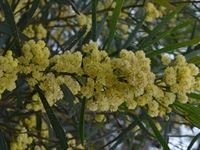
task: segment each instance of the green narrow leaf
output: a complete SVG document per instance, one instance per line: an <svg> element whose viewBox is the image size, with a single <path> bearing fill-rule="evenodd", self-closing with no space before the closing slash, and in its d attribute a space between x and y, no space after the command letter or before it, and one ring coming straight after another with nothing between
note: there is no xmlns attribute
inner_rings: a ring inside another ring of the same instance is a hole
<svg viewBox="0 0 200 150"><path fill-rule="evenodd" d="M98 149L99 150L106 149L104 148L116 141L122 138L131 130L137 125L133 122L134 123L132 123L125 129L123 129L122 133L121 133L116 137L112 140L107 143L103 146Z"/></svg>
<svg viewBox="0 0 200 150"><path fill-rule="evenodd" d="M141 21L140 21L132 32L132 34L131 32L128 38L122 47L123 48L127 48L134 39L135 38L138 31L141 27L142 26L146 16L144 16Z"/></svg>
<svg viewBox="0 0 200 150"><path fill-rule="evenodd" d="M169 10L176 10L176 7L169 2L170 1L164 0L153 0L153 2L158 4L168 9Z"/></svg>
<svg viewBox="0 0 200 150"><path fill-rule="evenodd" d="M0 148L3 150L8 150L7 144L4 137L3 133L0 129Z"/></svg>
<svg viewBox="0 0 200 150"><path fill-rule="evenodd" d="M28 11L23 14L19 21L18 25L21 31L28 25L28 23L31 19L39 5L39 0L34 0L31 7Z"/></svg>
<svg viewBox="0 0 200 150"><path fill-rule="evenodd" d="M53 111L49 105L44 95L42 90L40 89L38 85L36 85L36 88L35 86L37 92L38 92L39 95L42 103L45 109L50 122L52 126L56 136L59 140L59 142L61 146L62 150L66 150L68 147L67 143L67 139L65 135L65 133L59 121L55 115Z"/></svg>
<svg viewBox="0 0 200 150"><path fill-rule="evenodd" d="M102 30L107 18L107 14L104 16L103 16L102 20L98 23L97 24L97 29L96 34L97 40Z"/></svg>
<svg viewBox="0 0 200 150"><path fill-rule="evenodd" d="M85 100L86 102L85 97L83 100L82 98L82 102L80 114L79 129L79 133L80 139L83 145L85 138L85 128L84 130L85 126L85 119L84 121L85 117Z"/></svg>
<svg viewBox="0 0 200 150"><path fill-rule="evenodd" d="M80 14L76 6L72 0L67 0L68 2L76 13L79 14Z"/></svg>
<svg viewBox="0 0 200 150"><path fill-rule="evenodd" d="M174 112L180 115L181 116L182 116L194 126L200 128L200 108L197 106L190 104L183 104L177 101L174 103L173 103L172 107Z"/></svg>
<svg viewBox="0 0 200 150"><path fill-rule="evenodd" d="M200 95L195 93L190 93L186 95L197 100L200 100Z"/></svg>
<svg viewBox="0 0 200 150"><path fill-rule="evenodd" d="M97 39L97 30L96 27L97 29L96 15L96 10L97 0L91 0L92 2L92 37L93 41L96 41Z"/></svg>
<svg viewBox="0 0 200 150"><path fill-rule="evenodd" d="M200 133L198 133L192 140L187 148L187 150L191 150L191 149L194 144L200 137Z"/></svg>
<svg viewBox="0 0 200 150"><path fill-rule="evenodd" d="M41 112L37 112L36 115L36 124L37 134L40 138L41 134L40 136L41 132L42 122Z"/></svg>
<svg viewBox="0 0 200 150"><path fill-rule="evenodd" d="M111 24L109 28L109 33L108 38L105 43L103 47L103 49L109 49L111 43L114 37L114 36L116 29L117 22L121 11L122 5L123 7L124 0L116 0L116 5L113 11L113 14L111 20Z"/></svg>
<svg viewBox="0 0 200 150"><path fill-rule="evenodd" d="M190 46L194 45L200 42L200 37L196 37L198 38L195 38L191 40L179 43L172 44L158 50L153 51L149 53L147 53L148 58L149 57L152 57L158 55L162 54L161 53L175 50L179 48Z"/></svg>
<svg viewBox="0 0 200 150"><path fill-rule="evenodd" d="M10 28L4 23L0 22L0 32L3 33L10 35L12 35L12 32Z"/></svg>
<svg viewBox="0 0 200 150"><path fill-rule="evenodd" d="M156 127L153 121L144 110L144 115L147 120L155 135L155 136L162 146L164 150L170 150L167 143L161 134Z"/></svg>
<svg viewBox="0 0 200 150"><path fill-rule="evenodd" d="M148 131L141 121L137 116L133 116L132 114L132 116L137 125L147 134L152 137L155 137L153 134Z"/></svg>
<svg viewBox="0 0 200 150"><path fill-rule="evenodd" d="M86 26L85 26L81 29L73 36L67 41L62 45L63 52L64 51L71 49L78 41L79 43L80 37L81 39L84 35L86 31Z"/></svg>
<svg viewBox="0 0 200 150"><path fill-rule="evenodd" d="M15 40L16 42L17 48L15 52L18 56L19 55L21 54L20 49L20 40L18 31L16 25L14 18L14 16L11 8L7 0L3 0L2 7L2 8L4 12L6 21L9 25L13 35L14 35Z"/></svg>
<svg viewBox="0 0 200 150"><path fill-rule="evenodd" d="M156 37L159 32L164 28L175 15L181 11L184 5L182 7L181 5L178 9L177 7L177 10L172 12L165 16L159 24L150 32L149 36L147 36L147 37L143 39L141 43L139 43L139 49L142 49L144 44L147 42L151 41L154 37Z"/></svg>
<svg viewBox="0 0 200 150"><path fill-rule="evenodd" d="M10 36L12 36L12 32L10 28L4 23L0 22L0 32L6 34ZM20 39L25 40L25 41L29 39L29 38L20 32L19 33Z"/></svg>
<svg viewBox="0 0 200 150"><path fill-rule="evenodd" d="M153 44L166 37L172 33L173 33L179 30L180 29L181 29L187 26L192 24L194 22L190 20L188 21L186 21L178 25L177 26L166 31L161 33L158 33L160 34L156 36L155 39L153 39L150 41L145 42L142 48L144 48L148 47L148 46Z"/></svg>
<svg viewBox="0 0 200 150"><path fill-rule="evenodd" d="M193 63L197 65L199 65L200 63L200 57L199 55L198 57L199 53L195 56L194 56L189 60L188 61L189 63Z"/></svg>
<svg viewBox="0 0 200 150"><path fill-rule="evenodd" d="M73 102L75 99L75 97L68 87L64 84L60 86L62 87L61 88L63 92L65 100L73 104Z"/></svg>

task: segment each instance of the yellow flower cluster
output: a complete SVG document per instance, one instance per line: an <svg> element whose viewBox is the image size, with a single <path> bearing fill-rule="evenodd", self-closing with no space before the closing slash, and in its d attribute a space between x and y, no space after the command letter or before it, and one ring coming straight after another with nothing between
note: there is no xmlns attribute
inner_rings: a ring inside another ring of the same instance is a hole
<svg viewBox="0 0 200 150"><path fill-rule="evenodd" d="M78 16L77 14L77 20L80 27L86 26L87 28L87 32L90 31L92 24L91 17L89 16L87 16L82 13L81 12Z"/></svg>
<svg viewBox="0 0 200 150"><path fill-rule="evenodd" d="M79 52L72 53L68 51L67 50L64 54L58 55L53 56L50 61L54 66L51 68L57 71L58 72L63 72L72 74L73 73L80 74L82 72L81 68L82 58L82 54Z"/></svg>
<svg viewBox="0 0 200 150"><path fill-rule="evenodd" d="M16 128L18 132L19 133L15 136L13 136L13 140L10 145L10 149L13 150L23 150L28 148L30 144L35 143L34 150L46 150L46 148L42 145L40 140L39 142L36 135L38 135L38 131L36 129L36 116L34 115L32 115L28 118L26 118L20 121L19 125ZM39 133L41 138L44 139L48 138L49 136L48 127L46 123L42 120L41 129L40 133ZM45 140L41 140L44 142L45 142ZM37 145L38 144L40 145Z"/></svg>
<svg viewBox="0 0 200 150"><path fill-rule="evenodd" d="M37 84L39 84L40 88L44 91L46 98L47 96L48 101L51 106L56 102L56 100L60 99L64 96L62 92L55 76L53 73L50 73L44 74L44 72L47 68L49 65L50 60L49 59L50 54L49 50L46 46L45 48L45 43L42 41L38 41L37 43L32 40L29 40L22 48L23 56L22 56L18 58L19 62L19 71L27 75L27 81L30 86L33 87ZM34 99L32 103L27 104L27 109L38 111L39 110L43 110L43 107L40 101L39 95L35 94L32 99Z"/></svg>
<svg viewBox="0 0 200 150"><path fill-rule="evenodd" d="M84 150L85 149L83 145L82 144L78 144L76 140L77 139L74 139L73 135L71 133L67 133L66 136L68 138L67 145L68 143L68 147L67 150L75 150L73 149L80 150Z"/></svg>
<svg viewBox="0 0 200 150"><path fill-rule="evenodd" d="M32 38L36 37L38 39L42 39L46 37L47 35L47 30L42 26L44 25L40 24L38 25L30 25L24 29L23 33L27 36L27 37Z"/></svg>
<svg viewBox="0 0 200 150"><path fill-rule="evenodd" d="M146 16L147 15L145 19L147 22L153 22L155 19L160 18L162 17L165 12L165 8L164 7L160 7L160 9L157 9L155 5L153 3L149 2L147 3L146 3L145 7L144 7L146 12Z"/></svg>
<svg viewBox="0 0 200 150"><path fill-rule="evenodd" d="M106 120L106 118L104 114L98 114L95 116L95 120L98 122L105 122Z"/></svg>
<svg viewBox="0 0 200 150"><path fill-rule="evenodd" d="M186 94L189 93L194 90L196 84L195 77L199 72L199 69L193 64L187 63L184 56L180 55L178 55L175 60L175 63L171 64L169 67L168 66L164 72L164 81L166 84L166 85L170 87L170 91L171 91L174 93L178 94L178 100L183 103L186 103L188 100L188 98Z"/></svg>
<svg viewBox="0 0 200 150"><path fill-rule="evenodd" d="M63 97L63 92L61 90L60 85L57 79L53 73L49 73L45 75L41 81L40 79L39 86L43 91L45 95L46 99L47 99L50 106L53 106L56 101L62 99ZM27 104L27 109L37 111L41 110L44 111L43 106L42 104L39 96L37 92L36 94L33 95L32 99L32 103ZM37 80L37 79L38 78L34 79Z"/></svg>
<svg viewBox="0 0 200 150"><path fill-rule="evenodd" d="M23 45L22 50L23 56L22 56L18 58L19 62L19 71L22 73L28 74L32 73L33 76L34 72L36 74L39 76L36 72L38 72L45 71L45 70L49 65L49 59L50 53L48 48L44 46L46 45L45 42L40 40L41 41L36 42L33 40L31 40L29 41Z"/></svg>
<svg viewBox="0 0 200 150"><path fill-rule="evenodd" d="M99 51L97 43L92 42L81 47L84 54L80 52L72 52L68 51L62 54L55 55L50 58L50 52L43 41L35 42L31 40L22 47L23 56L18 58L19 63L18 70L26 75L26 79L29 85L33 88L37 83L44 92L50 106L53 106L58 100L63 98L63 93L60 87L63 83L69 88L74 95L82 98L86 98L86 105L89 110L98 112L113 111L117 111L120 105L124 104L127 108L132 110L138 108L143 107L147 109L150 116L154 117L159 116L163 116L171 111L170 105L173 104L176 98L182 103L185 103L189 100L186 94L192 91L200 89L200 79L194 77L199 73L199 69L193 64L188 64L183 55L178 55L173 63L170 58L165 55L162 56L161 60L165 66L167 65L162 78L156 79L155 75L151 70L150 59L145 57L145 53L141 51L134 52L125 50L121 50L118 58L112 58L104 51ZM27 109L37 111L44 110L38 94L37 93L32 96L32 102L26 105ZM105 117L101 115L95 117L97 121L102 121ZM9 56L9 59L14 60L8 52L4 59ZM7 71L1 71L5 73Z"/></svg>
<svg viewBox="0 0 200 150"><path fill-rule="evenodd" d="M37 124L36 119L36 115L32 115L28 118L25 118L23 121L24 125L24 127L25 125L29 132L30 132L34 134L39 134L37 133L38 131L36 130ZM49 132L48 127L45 121L43 120L42 119L41 127L40 136L44 139L49 137ZM36 143L37 142L37 138L35 137L33 137L33 139ZM45 143L45 140L44 141Z"/></svg>
<svg viewBox="0 0 200 150"><path fill-rule="evenodd" d="M81 92L82 96L88 98L87 105L88 109L95 111L117 111L119 106L124 103L128 104L127 105L128 109L135 109L137 105L137 98L143 95L148 84L154 84L155 75L150 71L150 59L146 58L143 51L139 51L135 53L123 49L120 53L120 57L111 59L105 51L99 51L94 43L83 46L83 51L91 53L83 59L83 71L86 76L88 76L86 84L82 87Z"/></svg>
<svg viewBox="0 0 200 150"><path fill-rule="evenodd" d="M27 132L28 132L26 128L22 126L18 126L16 127L19 131L19 132L17 136L18 137L14 137L16 138L11 142L10 147L11 150L24 150L28 148L28 145L32 143L33 139L32 137L29 137Z"/></svg>
<svg viewBox="0 0 200 150"><path fill-rule="evenodd" d="M162 55L161 60L163 65L169 65L171 62L171 58L170 57L166 55Z"/></svg>
<svg viewBox="0 0 200 150"><path fill-rule="evenodd" d="M17 79L17 72L18 60L14 58L13 59L12 52L13 51L8 50L10 51L7 51L5 56L0 56L0 84L1 82L0 87L0 97L1 99L1 94L6 90L11 91L16 88L16 86L15 82Z"/></svg>
<svg viewBox="0 0 200 150"><path fill-rule="evenodd" d="M160 80L155 80L155 74L151 70L150 63L150 59L146 58L143 51L138 51L135 53L123 49L120 53L119 58L110 58L105 51L99 51L98 47L95 43L91 43L83 46L83 51L88 54L83 58L83 75L87 77L86 84L81 87L81 95L87 98L87 108L93 111L116 111L121 104L125 103L128 109L135 109L137 105L139 107L144 107L148 110L148 114L153 117L162 116L162 117L171 111L170 105L175 102L177 94L179 102L185 103L187 98L186 93L191 92L194 88L198 89L199 85L200 79L195 80L195 76L199 73L198 68L194 64L190 64L186 63L185 59L182 55L177 56L175 62L171 63L171 59L169 57L165 56L162 57L162 62L166 65L174 65L167 67L164 71L164 77ZM96 118L99 122L105 117L102 116L97 116Z"/></svg>

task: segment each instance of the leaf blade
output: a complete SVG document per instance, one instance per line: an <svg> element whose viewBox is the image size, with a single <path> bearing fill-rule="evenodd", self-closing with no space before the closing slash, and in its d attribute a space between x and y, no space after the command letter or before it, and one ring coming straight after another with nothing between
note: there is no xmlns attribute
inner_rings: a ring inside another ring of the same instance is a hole
<svg viewBox="0 0 200 150"><path fill-rule="evenodd" d="M168 52L176 49L189 46L194 45L200 42L200 37L197 37L191 40L179 43L172 44L170 45L155 51L153 51L149 53L147 53L148 58L149 57L156 56L164 52Z"/></svg>
<svg viewBox="0 0 200 150"><path fill-rule="evenodd" d="M157 138L159 142L162 146L164 150L170 150L170 148L169 148L167 143L161 134L156 127L152 119L148 116L146 112L144 110L144 115L148 122L154 133L155 133L155 137Z"/></svg>
<svg viewBox="0 0 200 150"><path fill-rule="evenodd" d="M109 30L109 34L107 39L103 47L103 49L105 48L109 49L111 43L114 37L114 36L116 29L117 22L121 11L122 5L123 7L124 0L117 0L116 2L116 6L113 11L113 14L111 20L111 24Z"/></svg>
<svg viewBox="0 0 200 150"><path fill-rule="evenodd" d="M84 122L85 116L85 100L86 102L85 98L81 100L83 101L82 102L80 114L79 129L79 133L80 139L83 145L85 138L85 128L84 130L85 126L85 120Z"/></svg>
<svg viewBox="0 0 200 150"><path fill-rule="evenodd" d="M92 0L92 38L94 42L97 40L97 29L96 14L96 10L97 0Z"/></svg>
<svg viewBox="0 0 200 150"><path fill-rule="evenodd" d="M31 7L28 11L24 13L19 21L18 26L19 26L21 31L27 26L29 20L31 19L39 5L39 0L34 0Z"/></svg>
<svg viewBox="0 0 200 150"><path fill-rule="evenodd" d="M39 95L42 103L46 111L48 117L53 128L55 132L55 134L59 140L62 150L66 150L68 147L67 143L67 139L65 135L65 133L61 125L58 120L53 111L49 105L44 95L42 90L40 89L38 85L36 85L36 87L35 87L37 92L38 92Z"/></svg>
<svg viewBox="0 0 200 150"><path fill-rule="evenodd" d="M194 144L200 137L200 133L198 133L192 140L189 145L188 144L187 150L191 150L191 149Z"/></svg>

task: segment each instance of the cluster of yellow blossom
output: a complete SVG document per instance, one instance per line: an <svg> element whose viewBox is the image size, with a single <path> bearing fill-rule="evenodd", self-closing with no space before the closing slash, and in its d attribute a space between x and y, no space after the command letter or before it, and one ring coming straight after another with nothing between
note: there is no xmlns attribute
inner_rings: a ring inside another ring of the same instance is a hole
<svg viewBox="0 0 200 150"><path fill-rule="evenodd" d="M32 115L28 118L26 118L22 120L16 128L18 132L19 133L15 136L13 136L13 139L10 145L10 149L13 150L22 150L26 149L33 143L35 144L34 149L35 150L46 150L46 148L40 143L41 141L38 141L37 136L39 135L43 139L47 139L49 136L48 127L46 123L42 120L41 129L40 133L36 130L36 116L34 115ZM44 140L42 141L44 142L46 141ZM40 145L37 145L38 144Z"/></svg>
<svg viewBox="0 0 200 150"><path fill-rule="evenodd" d="M199 69L194 64L188 63L186 61L184 56L180 55L179 54L176 58L174 63L169 65L165 70L164 73L164 81L166 84L166 85L170 87L170 91L177 94L178 98L178 100L182 103L186 103L188 100L188 98L186 94L189 93L194 90L195 86L199 83L195 81L195 77L198 73L199 75Z"/></svg>
<svg viewBox="0 0 200 150"><path fill-rule="evenodd" d="M36 37L38 39L42 39L46 37L47 35L47 30L42 26L44 25L40 24L38 25L30 25L24 29L23 33L27 36L27 37L32 38Z"/></svg>
<svg viewBox="0 0 200 150"><path fill-rule="evenodd" d="M153 3L149 2L147 3L146 3L145 7L144 7L146 12L146 16L145 20L148 22L153 22L155 19L160 18L162 17L165 12L165 10L166 8L161 6L158 10L155 5Z"/></svg>
<svg viewBox="0 0 200 150"><path fill-rule="evenodd" d="M142 51L133 52L122 49L118 58L112 58L104 51L99 51L97 43L92 42L83 46L82 49L83 54L80 52L72 52L68 51L62 54L57 54L50 58L50 52L43 41L34 42L32 39L22 47L23 55L18 58L19 63L18 70L26 75L26 79L29 85L33 88L37 83L44 92L50 106L53 106L58 100L63 98L63 93L60 87L63 83L69 88L74 95L82 98L86 98L86 105L89 110L98 112L113 111L117 111L120 105L124 104L129 109L134 109L142 107L146 108L150 116L154 117L158 116L162 116L171 111L170 105L173 104L176 98L182 103L186 103L188 98L186 94L196 89L198 90L200 86L200 79L194 77L199 73L199 69L193 64L188 64L183 55L178 55L173 63L170 58L165 55L162 56L161 60L165 66L167 65L162 78L156 80L156 75L151 70L151 60L144 55L146 54ZM32 102L27 104L27 109L38 111L40 110L44 110L38 94L37 93L32 96ZM95 120L103 120L104 116L97 116ZM11 57L11 54L7 54L8 56Z"/></svg>
<svg viewBox="0 0 200 150"><path fill-rule="evenodd" d="M98 122L105 122L106 120L106 118L104 114L98 114L95 116L95 120Z"/></svg>
<svg viewBox="0 0 200 150"><path fill-rule="evenodd" d="M62 99L63 97L63 92L61 90L59 82L53 73L49 73L45 75L44 75L42 80L38 83L40 88L42 89L47 99L50 106L53 106L56 101ZM38 93L37 93L32 96L32 103L27 104L26 108L30 110L38 111L40 110L44 111L43 105L42 104ZM32 78L35 80L37 80L37 78Z"/></svg>
<svg viewBox="0 0 200 150"><path fill-rule="evenodd" d="M59 13L59 17L63 18L64 17L71 16L69 15L74 15L75 14L72 8L70 7L72 6L63 5L60 10Z"/></svg>
<svg viewBox="0 0 200 150"><path fill-rule="evenodd" d="M89 32L91 28L92 24L91 16L89 15L87 16L82 13L78 15L77 16L77 20L80 27L86 26L87 28L87 32Z"/></svg>
<svg viewBox="0 0 200 150"><path fill-rule="evenodd" d="M60 87L54 74L50 73L44 74L44 72L47 68L49 65L50 60L49 59L50 54L49 50L45 45L44 41L42 41L34 42L33 40L29 40L22 48L23 56L22 56L18 58L20 66L18 67L20 72L26 74L27 76L26 80L31 87L33 87L37 84L39 84L40 88L44 91L50 105L52 106L55 102L57 100L63 97L63 93L61 91ZM27 109L38 111L39 110L43 110L43 107L40 101L39 95L35 94L34 96L33 94L33 102L28 104L27 105Z"/></svg>
<svg viewBox="0 0 200 150"><path fill-rule="evenodd" d="M17 79L17 72L18 60L14 58L13 59L12 53L13 52L9 50L7 51L5 56L0 56L0 84L1 82L0 87L0 97L1 99L1 94L6 90L11 91L16 88L16 86L15 82Z"/></svg>
<svg viewBox="0 0 200 150"><path fill-rule="evenodd" d="M63 93L61 90L60 85L65 84L66 84L75 96L80 90L80 86L77 81L72 78L71 76L67 75L62 75L62 73L76 74L80 74L82 72L81 70L82 56L80 52L72 53L67 52L61 55L57 55L51 58L52 59L49 58L50 54L49 50L46 46L45 48L45 43L42 41L34 42L33 40L30 40L22 47L22 51L23 55L22 56L18 58L20 64L18 68L19 72L23 73L27 75L26 79L30 87L34 87L37 83L42 90L43 90L46 97L50 106L54 105L58 99L59 100L63 98ZM32 102L27 104L26 107L27 109L37 111L41 110L44 111L44 109L39 97L38 93L35 93L32 97ZM49 71L47 71L50 64L52 66ZM46 70L47 72L45 73Z"/></svg>
<svg viewBox="0 0 200 150"><path fill-rule="evenodd" d="M82 58L82 54L79 52L72 53L68 51L67 50L64 54L58 55L53 56L50 61L54 66L51 68L57 71L58 72L63 72L67 73L72 74L72 73L81 74L82 70L81 69Z"/></svg>
<svg viewBox="0 0 200 150"><path fill-rule="evenodd" d="M84 150L85 149L83 145L82 144L78 144L76 140L77 139L74 139L73 135L71 133L67 133L66 136L68 139L68 143L67 141L68 146L67 150L75 150L73 149L80 150Z"/></svg>
<svg viewBox="0 0 200 150"><path fill-rule="evenodd" d="M10 149L13 150L23 150L29 147L27 146L32 143L33 139L32 137L29 137L27 132L28 132L26 128L25 127L17 126L16 129L20 131L19 132L17 136L17 137L14 138L10 145Z"/></svg>
<svg viewBox="0 0 200 150"><path fill-rule="evenodd" d="M23 121L25 127L26 125L26 129L27 128L29 132L36 134L38 134L37 132L38 132L36 129L37 124L36 119L36 115L33 115L29 116L29 118L25 118ZM41 129L40 134L39 132L40 136L41 137L44 139L49 137L49 132L48 127L45 121L43 120L42 119L41 125ZM33 139L37 144L38 140L37 142L38 139L35 137L33 137ZM45 140L44 141L45 143Z"/></svg>
<svg viewBox="0 0 200 150"><path fill-rule="evenodd" d="M19 71L22 73L28 74L32 73L33 76L34 72L38 72L45 71L45 70L49 65L49 59L50 53L48 48L46 46L45 48L45 43L44 41L40 41L36 42L33 40L31 40L29 41L23 45L22 50L23 55L22 56L18 58L19 62Z"/></svg>

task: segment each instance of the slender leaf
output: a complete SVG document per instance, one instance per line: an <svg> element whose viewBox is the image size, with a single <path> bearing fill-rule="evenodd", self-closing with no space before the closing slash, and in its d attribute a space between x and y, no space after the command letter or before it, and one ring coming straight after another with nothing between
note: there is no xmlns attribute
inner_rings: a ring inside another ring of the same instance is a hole
<svg viewBox="0 0 200 150"><path fill-rule="evenodd" d="M114 37L114 36L116 29L117 22L121 11L122 5L123 7L124 0L117 0L116 2L116 6L114 10L113 11L112 19L111 20L111 24L109 28L109 33L108 38L105 43L103 47L104 50L106 48L109 49L111 43Z"/></svg>
<svg viewBox="0 0 200 150"><path fill-rule="evenodd" d="M142 49L144 44L147 42L151 41L152 39L152 38L156 37L159 32L164 28L175 15L180 12L183 7L182 5L181 7L177 8L177 10L172 12L165 16L159 24L150 32L149 36L147 36L147 37L143 39L141 43L139 43L139 49Z"/></svg>
<svg viewBox="0 0 200 150"><path fill-rule="evenodd" d="M159 55L164 52L172 51L177 49L180 48L189 46L194 45L200 42L200 37L196 37L198 38L195 38L191 40L179 43L171 44L165 47L158 50L153 51L149 53L147 53L147 56L150 57L154 56Z"/></svg>
<svg viewBox="0 0 200 150"><path fill-rule="evenodd" d="M199 100L200 100L200 94L193 93L190 93L186 95L194 99Z"/></svg>
<svg viewBox="0 0 200 150"><path fill-rule="evenodd" d="M42 119L41 112L37 112L36 115L36 128L38 132L36 133L40 135L37 136L41 136L40 133L41 135L42 123Z"/></svg>
<svg viewBox="0 0 200 150"><path fill-rule="evenodd" d="M68 146L67 143L67 139L65 135L65 133L59 121L55 115L53 111L49 105L47 100L44 95L42 90L40 89L38 85L35 86L37 87L35 87L40 97L42 103L45 109L50 122L52 126L56 136L59 140L59 142L61 146L62 150L66 150Z"/></svg>
<svg viewBox="0 0 200 150"><path fill-rule="evenodd" d="M191 149L194 144L200 137L200 133L198 133L192 140L187 148L187 150L191 150Z"/></svg>
<svg viewBox="0 0 200 150"><path fill-rule="evenodd" d="M138 31L142 26L146 16L144 16L141 21L137 24L135 28L130 34L128 38L122 47L125 48L127 48L134 39L135 38Z"/></svg>
<svg viewBox="0 0 200 150"><path fill-rule="evenodd" d="M178 114L182 116L193 125L196 127L200 128L200 108L194 105L190 104L183 104L179 102L176 101L173 105L172 108L173 106L173 111Z"/></svg>
<svg viewBox="0 0 200 150"><path fill-rule="evenodd" d="M83 145L85 138L85 130L84 132L85 128L84 130L85 126L85 119L84 121L85 117L85 101L87 100L83 99L82 100L82 104L80 114L79 129L79 133L80 139Z"/></svg>
<svg viewBox="0 0 200 150"><path fill-rule="evenodd" d="M97 39L97 34L96 36L97 32L96 34L97 30L96 27L97 29L96 15L96 10L97 0L91 0L92 2L92 37L93 41L96 41Z"/></svg>
<svg viewBox="0 0 200 150"><path fill-rule="evenodd" d="M169 10L176 10L176 7L173 5L168 1L164 0L153 0L153 2L158 4L164 7Z"/></svg>
<svg viewBox="0 0 200 150"><path fill-rule="evenodd" d="M80 37L81 39L84 35L86 31L86 26L81 29L73 36L67 41L62 45L63 52L64 51L71 49L78 41L79 43Z"/></svg>
<svg viewBox="0 0 200 150"><path fill-rule="evenodd" d="M144 110L144 115L147 120L155 135L155 136L162 146L164 150L170 150L170 148L169 148L167 143L159 131L156 127L152 119L148 116L146 112Z"/></svg>
<svg viewBox="0 0 200 150"><path fill-rule="evenodd" d="M112 140L107 143L103 146L98 149L99 150L106 149L104 148L116 141L122 138L129 132L131 131L129 130L132 130L136 125L134 122L132 123L125 129L123 129L122 133L121 133L116 137Z"/></svg>
<svg viewBox="0 0 200 150"><path fill-rule="evenodd" d="M103 28L107 18L107 14L104 16L103 16L102 20L98 23L97 24L97 29L96 34L97 40Z"/></svg>
<svg viewBox="0 0 200 150"><path fill-rule="evenodd" d="M148 47L148 46L153 44L166 37L172 33L173 33L187 26L192 24L194 22L190 20L188 21L184 21L186 22L181 23L175 27L168 30L164 32L160 33L158 33L160 34L156 36L155 39L153 39L149 41L145 42L142 48L144 48Z"/></svg>
<svg viewBox="0 0 200 150"><path fill-rule="evenodd" d="M8 35L11 36L13 35L11 29L4 23L0 22L0 32ZM29 39L27 36L20 32L19 33L20 39L25 40L25 41Z"/></svg>
<svg viewBox="0 0 200 150"><path fill-rule="evenodd" d="M3 133L0 129L0 146L1 150L8 150L7 144L4 137Z"/></svg>
<svg viewBox="0 0 200 150"><path fill-rule="evenodd" d="M31 7L28 11L23 14L19 21L18 26L19 26L21 31L28 25L28 23L31 19L39 5L40 0L39 2L39 0L34 0Z"/></svg>
<svg viewBox="0 0 200 150"><path fill-rule="evenodd" d="M3 0L2 7L2 8L4 11L6 21L9 25L13 35L14 35L14 36L16 43L17 48L15 52L18 56L19 55L21 54L20 49L20 39L16 24L15 22L13 13L11 8L7 0Z"/></svg>
<svg viewBox="0 0 200 150"><path fill-rule="evenodd" d="M193 57L187 62L191 63L195 63L193 64L199 65L200 63L200 56L197 55Z"/></svg>
<svg viewBox="0 0 200 150"><path fill-rule="evenodd" d="M74 99L75 101L75 97L69 88L64 84L60 86L62 87L61 88L63 92L65 100L72 103L73 104Z"/></svg>
<svg viewBox="0 0 200 150"><path fill-rule="evenodd" d="M153 134L148 131L148 130L143 124L140 119L136 116L134 116L132 115L133 118L137 125L148 135L152 137L155 137Z"/></svg>

